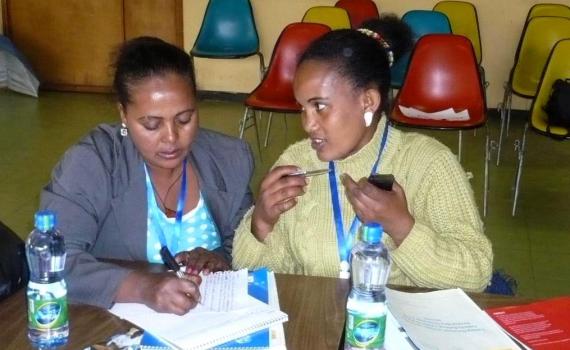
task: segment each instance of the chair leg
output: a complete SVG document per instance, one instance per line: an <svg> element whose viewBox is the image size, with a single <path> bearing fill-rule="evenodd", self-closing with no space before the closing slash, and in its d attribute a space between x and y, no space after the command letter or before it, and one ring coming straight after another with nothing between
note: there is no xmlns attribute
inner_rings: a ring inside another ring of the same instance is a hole
<svg viewBox="0 0 570 350"><path fill-rule="evenodd" d="M265 76L266 68L264 62L264 58L262 54L259 51L257 54L259 58L260 62L260 80L263 80L264 74Z"/></svg>
<svg viewBox="0 0 570 350"><path fill-rule="evenodd" d="M286 113L283 113L283 118L286 132L287 131L288 131L287 115Z"/></svg>
<svg viewBox="0 0 570 350"><path fill-rule="evenodd" d="M242 139L243 137L244 131L245 131L248 118L249 111L249 107L246 107L244 114L239 124L239 138Z"/></svg>
<svg viewBox="0 0 570 350"><path fill-rule="evenodd" d="M462 155L462 130L459 130L458 145L458 159L459 163L461 163Z"/></svg>
<svg viewBox="0 0 570 350"><path fill-rule="evenodd" d="M501 153L502 149L503 139L505 136L505 129L507 121L507 105L510 98L511 91L509 81L504 86L504 94L502 103L497 106L497 110L500 110L500 116L501 120L499 138L498 146L497 151L497 158L496 165L499 166L500 162Z"/></svg>
<svg viewBox="0 0 570 350"><path fill-rule="evenodd" d="M267 148L271 125L272 123L272 112L269 112L269 116L266 131L264 143L264 147Z"/></svg>
<svg viewBox="0 0 570 350"><path fill-rule="evenodd" d="M489 126L485 125L485 140L484 175L484 187L483 210L483 216L485 217L487 216L488 208L489 180L489 174L490 152L490 139L489 134L488 127Z"/></svg>
<svg viewBox="0 0 570 350"><path fill-rule="evenodd" d="M515 141L515 151L517 152L518 160L518 164L516 173L514 194L512 210L512 216L516 215L517 202L519 194L520 183L522 174L522 169L524 161L524 156L526 144L526 136L528 128L528 121L524 127L522 139L522 143L519 139Z"/></svg>
<svg viewBox="0 0 570 350"><path fill-rule="evenodd" d="M256 135L256 139L259 153L260 159L261 162L262 160L262 151L260 141L259 130L257 121L255 113L255 111L252 111L253 113L254 126Z"/></svg>
<svg viewBox="0 0 570 350"><path fill-rule="evenodd" d="M247 125L248 121L251 120L255 129L256 137L257 144L260 157L260 160L262 160L262 156L259 136L258 125L256 118L255 111L246 106L244 114L239 124L239 138L243 140L243 135L245 130L253 125Z"/></svg>
<svg viewBox="0 0 570 350"><path fill-rule="evenodd" d="M509 87L509 92L506 109L507 114L506 123L506 127L505 134L507 138L509 134L511 116L512 106L512 94L513 96L512 88Z"/></svg>

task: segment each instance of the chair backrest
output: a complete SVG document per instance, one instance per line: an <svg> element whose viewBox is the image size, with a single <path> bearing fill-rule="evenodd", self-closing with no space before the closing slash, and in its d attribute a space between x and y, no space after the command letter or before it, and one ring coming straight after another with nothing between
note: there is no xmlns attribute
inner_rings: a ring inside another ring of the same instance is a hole
<svg viewBox="0 0 570 350"><path fill-rule="evenodd" d="M486 120L486 109L483 89L474 52L471 43L466 37L452 34L433 34L423 36L417 43L413 52L406 79L395 100L390 118L396 123L420 127L444 129L473 128L482 125ZM437 120L432 114L431 118L421 117L421 113L432 113L445 110L451 108L457 113L467 110L468 114L463 119ZM400 106L411 108L421 112L403 112Z"/></svg>
<svg viewBox="0 0 570 350"><path fill-rule="evenodd" d="M236 58L249 56L259 52L259 40L251 5L249 0L209 0L201 27L193 48L190 53L195 56L204 57Z"/></svg>
<svg viewBox="0 0 570 350"><path fill-rule="evenodd" d="M570 79L570 38L568 39L560 40L554 47L547 62L539 85L537 94L531 106L531 126L539 132L545 133L547 129L547 124L548 118L546 113L543 108L546 104L550 96L553 84L556 79ZM562 127L551 126L550 133L562 136L567 135L567 130Z"/></svg>
<svg viewBox="0 0 570 350"><path fill-rule="evenodd" d="M246 105L256 108L272 110L295 111L300 111L300 106L296 103L293 91L293 81L297 67L298 62L301 56L312 42L331 30L327 25L315 23L291 23L284 28L279 37L275 45L270 63L268 67L267 72L262 81L245 102ZM277 101L273 106L261 106L258 101Z"/></svg>
<svg viewBox="0 0 570 350"><path fill-rule="evenodd" d="M512 90L519 95L530 97L534 97L537 91L539 82L548 57L555 44L561 39L570 38L570 18L558 17L534 17L526 23L520 46L515 58L515 63L511 73L510 79Z"/></svg>
<svg viewBox="0 0 570 350"><path fill-rule="evenodd" d="M339 7L329 6L316 6L308 9L305 13L302 19L302 22L311 23L318 23L326 25L333 30L340 29L347 29L351 28L350 19L348 13L345 9Z"/></svg>
<svg viewBox="0 0 570 350"><path fill-rule="evenodd" d="M348 12L352 28L355 29L360 27L362 23L370 19L375 19L379 18L379 12L377 7L373 0L338 0L334 7L339 7L344 9Z"/></svg>
<svg viewBox="0 0 570 350"><path fill-rule="evenodd" d="M535 17L546 16L570 17L570 7L566 5L561 4L547 3L541 4L536 4L531 7L528 12L526 20L527 22L531 19Z"/></svg>
<svg viewBox="0 0 570 350"><path fill-rule="evenodd" d="M452 33L465 36L471 41L476 55L477 61L480 65L482 58L482 52L477 12L476 8L472 3L463 1L439 1L432 10L444 13L448 18L450 22Z"/></svg>
<svg viewBox="0 0 570 350"><path fill-rule="evenodd" d="M424 35L429 34L436 34L438 33L447 34L451 33L451 27L448 19L446 15L440 12L425 10L413 10L405 13L402 19L403 22L409 25L413 33L413 41L415 42ZM402 57L395 62L391 70L391 86L396 88L400 87L403 83L409 62L411 51L402 55Z"/></svg>

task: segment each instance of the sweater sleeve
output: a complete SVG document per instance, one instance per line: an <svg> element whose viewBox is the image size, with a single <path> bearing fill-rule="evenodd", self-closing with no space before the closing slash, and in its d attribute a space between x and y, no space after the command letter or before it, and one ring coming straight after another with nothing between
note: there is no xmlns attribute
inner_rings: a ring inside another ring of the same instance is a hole
<svg viewBox="0 0 570 350"><path fill-rule="evenodd" d="M112 306L116 292L123 280L130 270L112 264L100 262L89 252L97 240L100 224L108 213L110 209L110 192L109 175L105 169L100 158L91 146L80 144L70 149L53 171L51 181L42 191L40 207L54 211L57 216L57 226L64 236L67 256L65 267L65 277L69 291L69 300L74 303L84 303L106 308Z"/></svg>
<svg viewBox="0 0 570 350"><path fill-rule="evenodd" d="M478 212L471 188L465 173L453 154L446 149L436 153L419 182L413 198L408 198L408 206L415 219L415 224L408 236L397 248L390 239L387 242L393 261L415 285L436 288L460 287L470 291L482 291L489 282L492 270L492 251L490 242L483 233L483 225Z"/></svg>
<svg viewBox="0 0 570 350"><path fill-rule="evenodd" d="M253 211L256 206L252 206L246 214L236 230L234 238L233 261L233 267L237 269L242 268L252 268L266 267L274 271L282 273L299 273L300 266L295 262L289 242L287 223L283 216L292 214L288 213L283 214L267 237L263 242L258 241L251 231L251 222ZM290 159L289 152L285 151L273 166L296 164Z"/></svg>

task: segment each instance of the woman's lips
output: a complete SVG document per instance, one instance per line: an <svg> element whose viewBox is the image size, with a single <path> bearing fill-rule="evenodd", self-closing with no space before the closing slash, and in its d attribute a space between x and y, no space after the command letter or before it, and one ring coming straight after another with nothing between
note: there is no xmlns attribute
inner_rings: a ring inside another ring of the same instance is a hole
<svg viewBox="0 0 570 350"><path fill-rule="evenodd" d="M318 151L322 149L323 148L325 144L325 140L321 138L315 138L311 137L311 146L314 150Z"/></svg>
<svg viewBox="0 0 570 350"><path fill-rule="evenodd" d="M178 157L179 156L180 150L176 149L175 150L171 150L159 152L158 155L163 158L168 159L174 159Z"/></svg>

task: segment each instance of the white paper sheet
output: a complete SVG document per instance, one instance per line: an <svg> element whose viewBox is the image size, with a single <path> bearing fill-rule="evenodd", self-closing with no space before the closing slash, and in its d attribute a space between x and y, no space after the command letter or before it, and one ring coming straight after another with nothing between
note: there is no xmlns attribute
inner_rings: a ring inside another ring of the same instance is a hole
<svg viewBox="0 0 570 350"><path fill-rule="evenodd" d="M416 109L412 107L406 107L398 104L398 106L403 115L409 118L424 119L438 120L459 121L464 121L469 120L469 114L468 110L463 110L456 113L453 108L449 108L444 110L433 112L426 112Z"/></svg>

